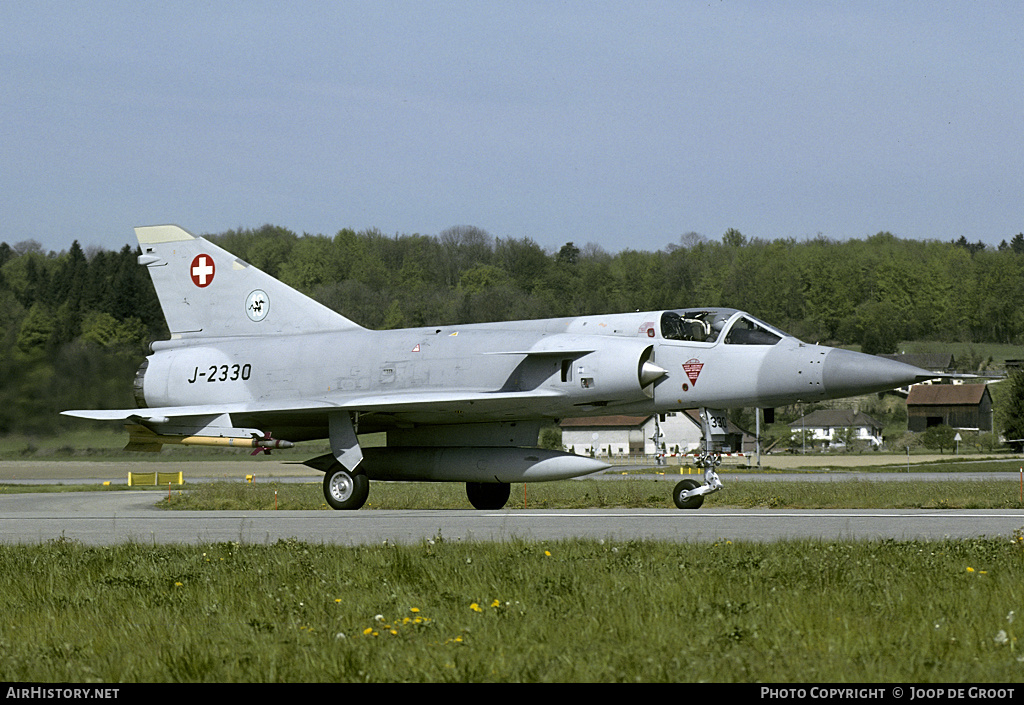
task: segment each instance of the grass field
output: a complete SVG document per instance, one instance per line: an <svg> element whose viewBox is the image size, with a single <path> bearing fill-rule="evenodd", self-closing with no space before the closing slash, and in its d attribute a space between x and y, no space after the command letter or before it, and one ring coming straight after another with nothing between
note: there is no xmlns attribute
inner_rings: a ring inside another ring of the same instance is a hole
<svg viewBox="0 0 1024 705"><path fill-rule="evenodd" d="M1024 539L1017 536L955 541L791 541L766 544L721 540L713 544L571 540L488 543L435 538L415 545L329 546L287 540L267 545L229 543L159 546L134 543L94 548L63 539L36 545L0 545L0 680L11 682L561 682L1012 683L1024 678ZM963 482L784 482L725 479L727 489L707 498L707 507L1021 508L1019 475L1008 471L1005 479ZM513 486L509 507L670 507L670 491L680 475L660 479L582 480ZM154 500L170 508L279 510L325 508L319 483L233 481L186 484L181 491L154 488ZM470 508L461 483L374 483L365 511L426 508ZM1005 460L991 467L953 463L943 470L1007 469ZM97 490L97 485L49 487L54 491ZM39 486L0 486L0 491L41 491Z"/></svg>
<svg viewBox="0 0 1024 705"><path fill-rule="evenodd" d="M1024 625L1024 545L1018 537L995 540L851 543L806 541L761 545L722 542L704 547L663 543L582 541L485 543L447 542L440 538L411 546L336 547L281 541L272 545L141 546L86 547L62 540L34 546L0 546L0 680L39 682L657 682L1018 682L1024 674L1024 654L1019 641Z"/></svg>
<svg viewBox="0 0 1024 705"><path fill-rule="evenodd" d="M778 482L745 480L729 483L724 490L706 497L705 507L832 509L837 508L1022 509L1019 479L1010 472L1007 479L963 482L874 482L854 480L829 482L795 481ZM622 480L582 480L514 485L507 509L650 508L672 508L671 491L679 476L661 480L634 479ZM320 483L238 482L217 482L193 485L162 499L159 505L174 509L203 510L292 510L327 509ZM361 511L408 509L470 509L463 485L458 483L372 483L368 502Z"/></svg>
<svg viewBox="0 0 1024 705"><path fill-rule="evenodd" d="M1021 488L1015 476L1003 480L927 482L874 482L857 480L832 482L792 481L781 482L759 481L731 482L724 491L707 496L704 507L724 507L790 509L1022 509ZM173 488L151 488L156 505L172 509L199 510L328 510L319 483L267 482L248 483L234 481L190 484ZM582 480L513 486L507 509L666 508L673 507L670 492L677 478L661 480L633 479L621 481ZM453 483L374 483L369 500L361 511L412 509L471 509L462 484ZM90 491L121 491L140 488L123 485L103 486L70 484L50 485L0 484L0 494Z"/></svg>
<svg viewBox="0 0 1024 705"><path fill-rule="evenodd" d="M57 435L42 435L8 434L0 436L0 460L32 459L57 462L72 459L119 459L135 463L144 462L160 462L184 460L231 460L257 462L267 459L267 456L250 457L250 451L168 445L159 452L154 453L123 451L129 437L121 427L67 431ZM330 451L327 442L307 442L297 445L303 452L312 455ZM372 447L384 444L384 434L366 434L360 440L363 447Z"/></svg>

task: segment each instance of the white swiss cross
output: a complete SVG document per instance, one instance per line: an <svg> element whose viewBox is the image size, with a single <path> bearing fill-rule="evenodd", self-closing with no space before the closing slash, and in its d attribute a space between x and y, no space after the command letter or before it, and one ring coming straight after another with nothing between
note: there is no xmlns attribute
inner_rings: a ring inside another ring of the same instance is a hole
<svg viewBox="0 0 1024 705"><path fill-rule="evenodd" d="M194 284L198 287L202 288L208 286L213 280L215 269L213 259L204 254L199 254L193 260L190 269L191 277Z"/></svg>

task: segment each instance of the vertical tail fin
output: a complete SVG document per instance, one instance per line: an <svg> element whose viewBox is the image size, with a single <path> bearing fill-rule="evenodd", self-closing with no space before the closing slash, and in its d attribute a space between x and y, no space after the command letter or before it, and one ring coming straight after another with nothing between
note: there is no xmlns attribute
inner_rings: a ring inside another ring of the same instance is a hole
<svg viewBox="0 0 1024 705"><path fill-rule="evenodd" d="M173 338L199 338L225 336L257 336L282 333L291 334L331 330L360 329L358 325L227 252L204 238L194 236L175 224L134 228L142 251L138 262L147 267Z"/></svg>

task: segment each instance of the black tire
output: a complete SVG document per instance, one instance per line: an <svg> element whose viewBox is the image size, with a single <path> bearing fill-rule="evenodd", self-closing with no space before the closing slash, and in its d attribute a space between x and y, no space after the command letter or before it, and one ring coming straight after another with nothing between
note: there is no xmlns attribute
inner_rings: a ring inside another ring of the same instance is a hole
<svg viewBox="0 0 1024 705"><path fill-rule="evenodd" d="M704 500L704 496L700 495L684 498L680 497L682 493L700 487L700 483L692 479L686 479L679 482L675 487L673 491L673 499L676 505L680 509L697 509L701 507Z"/></svg>
<svg viewBox="0 0 1024 705"><path fill-rule="evenodd" d="M510 497L510 485L506 483L489 483L467 482L466 487L467 496L473 507L479 510L494 510L503 508Z"/></svg>
<svg viewBox="0 0 1024 705"><path fill-rule="evenodd" d="M356 510L362 507L367 499L369 491L369 481L366 475L362 473L352 473L339 464L335 464L325 474L323 485L323 490L326 501L335 510Z"/></svg>

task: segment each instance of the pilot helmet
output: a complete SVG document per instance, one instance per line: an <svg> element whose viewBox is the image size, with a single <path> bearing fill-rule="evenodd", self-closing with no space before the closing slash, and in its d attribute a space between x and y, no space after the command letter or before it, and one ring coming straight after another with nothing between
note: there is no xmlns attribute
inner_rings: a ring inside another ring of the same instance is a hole
<svg viewBox="0 0 1024 705"><path fill-rule="evenodd" d="M711 329L717 334L721 332L725 326L729 318L729 315L720 313L715 315L710 324Z"/></svg>

